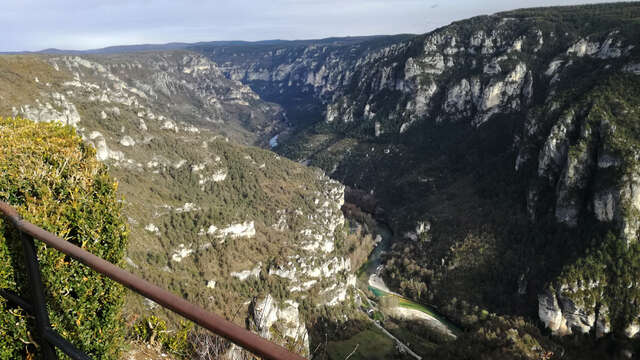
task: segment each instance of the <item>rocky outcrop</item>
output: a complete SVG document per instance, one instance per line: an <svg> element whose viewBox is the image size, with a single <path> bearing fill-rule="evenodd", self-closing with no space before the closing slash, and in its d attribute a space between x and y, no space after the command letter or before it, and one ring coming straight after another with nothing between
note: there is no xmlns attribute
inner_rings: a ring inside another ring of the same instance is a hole
<svg viewBox="0 0 640 360"><path fill-rule="evenodd" d="M481 53L491 55L503 49L496 49L494 43L499 43L506 48L507 44L499 39L498 32L488 35L481 31L470 39L461 38L455 30L449 29L428 34L423 38L416 39L402 47L388 47L389 56L393 58L402 57L405 52L415 52L417 47L421 46L421 53L407 58L403 69L396 62L390 67L375 66L371 71L371 65L365 61L361 63L368 65L368 71L356 67L353 71L361 87L369 91L365 98L365 93L349 94L351 99L340 98L339 107L329 103L327 108L328 120L339 119L369 123L371 118L354 118L355 114L365 113L360 106L364 106L381 118L396 117L399 109L404 109L399 127L391 128L391 122L378 122L378 133L405 133L409 127L419 121L428 121L430 112L437 111L434 117L437 121L457 121L464 119L475 126L480 126L494 115L500 113L510 113L521 109L521 104L529 101L533 79L526 64L522 62L511 65L502 65L514 60L518 56L502 55L490 58L481 69L476 60L469 60L479 49ZM381 111L383 99L382 91L397 91L401 95L396 109L387 107ZM475 69L470 77L455 79L454 70L457 66L468 66ZM395 74L396 80L384 82L385 86L376 86L372 81L387 74ZM335 97L341 95L337 89Z"/></svg>
<svg viewBox="0 0 640 360"><path fill-rule="evenodd" d="M623 69L623 71L637 75L640 75L640 63L636 63L634 64L630 64L626 65Z"/></svg>
<svg viewBox="0 0 640 360"><path fill-rule="evenodd" d="M290 256L286 262L273 267L269 269L269 274L287 280L289 284L288 291L297 292L313 290L319 294L313 302L319 305L335 306L347 300L347 292L356 285L349 281L348 274L352 271L350 259L341 256L337 256L334 241L334 235L345 222L341 209L344 202L344 185L328 178L324 174L318 173L319 179L324 183L323 190L315 195L313 202L316 207L315 212L304 216L307 226L300 231L300 241L295 245L297 249L296 255ZM304 213L299 209L290 212L283 210L274 228L283 228L285 224L299 223ZM334 279L330 285L322 286L322 279Z"/></svg>
<svg viewBox="0 0 640 360"><path fill-rule="evenodd" d="M157 120L162 122L162 128L166 130L195 132L200 127L218 130L224 127L226 122L233 124L236 129L246 130L233 138L239 142L265 144L269 135L282 130L283 111L277 106L263 101L248 87L242 84L225 78L217 66L206 58L196 54L184 52L173 53L158 53L115 55L96 57L87 56L81 57L76 56L54 57L48 61L58 69L65 69L73 74L75 80L63 83L69 95L101 103L107 107L111 104L138 108L139 126L142 130L147 127L145 120ZM107 119L109 111L105 110L99 115L103 120ZM71 108L65 112L73 112Z"/></svg>
<svg viewBox="0 0 640 360"><path fill-rule="evenodd" d="M612 34L611 32L603 43L590 41L588 38L581 39L570 47L568 48L566 53L569 55L573 55L580 57L588 56L603 59L619 58L624 54L629 52L634 46L623 48L622 40L618 39L617 36L618 32L614 31Z"/></svg>
<svg viewBox="0 0 640 360"><path fill-rule="evenodd" d="M618 149L621 140L614 127L596 108L578 113L580 109L570 109L560 114L547 136L538 154L536 169L538 180L530 184L528 203L531 219L535 220L538 209L546 205L541 204L538 193L553 191L555 201L553 208L556 220L570 227L577 227L579 219L590 213L599 221L615 225L621 235L630 243L636 240L639 221L635 213L640 207L640 198L638 194L638 171L635 164L635 158L621 155ZM528 151L523 147L516 163L518 169L531 157L522 153ZM599 179L610 178L612 173L624 173L617 182L604 182Z"/></svg>
<svg viewBox="0 0 640 360"><path fill-rule="evenodd" d="M94 146L96 149L96 156L98 160L103 161L112 160L117 162L125 160L124 153L121 151L111 150L108 146L105 137L101 133L97 131L93 131L85 138L83 135L83 140Z"/></svg>
<svg viewBox="0 0 640 360"><path fill-rule="evenodd" d="M75 127L77 127L81 119L79 114L75 105L68 100L63 94L54 92L45 96L43 100L36 99L35 105L26 104L19 107L20 108L13 107L13 116L22 115L20 116L40 122L58 122Z"/></svg>
<svg viewBox="0 0 640 360"><path fill-rule="evenodd" d="M640 203L638 195L638 172L635 150L631 150L628 134L618 128L615 117L602 108L612 105L614 114L627 112L625 105L616 102L612 103L592 102L587 110L579 106L551 116L559 118L549 132L540 152L536 168L538 179L530 183L528 204L533 218L544 213L545 209L552 209L557 222L571 228L582 226L591 219L598 221L616 236L612 240L610 236L601 241L625 241L627 249L636 246L640 221L638 214ZM548 290L538 296L539 318L554 334L562 335L591 332L601 337L612 331L614 324L620 333L624 332L631 337L637 335L636 322L611 324L609 311L615 311L614 315L618 320L621 308L616 304L635 301L631 289L635 289L635 281L622 281L624 269L614 269L606 256L595 257L587 254L587 260L567 265L567 271L556 277L554 286L558 291ZM617 297L612 299L603 295L607 293L617 293ZM627 255L618 252L616 258ZM601 249L601 254L611 250ZM544 200L539 194L546 194Z"/></svg>
<svg viewBox="0 0 640 360"><path fill-rule="evenodd" d="M329 44L281 48L264 48L263 52L249 52L249 48L203 47L197 48L219 64L227 76L251 85L260 94L269 98L277 98L293 93L312 94L306 105L320 106L327 122L336 124L357 122L370 129L370 135L406 133L413 124L431 119L454 121L464 119L479 127L496 114L519 112L532 96L533 77L528 64L520 60L520 53L535 50L527 45L527 36L513 36L509 22L488 18L487 29L476 31L469 39L459 26L453 26L411 39L398 37L395 42L376 39L364 39L357 44L337 42ZM459 67L470 69L469 74L461 78L457 76ZM545 35L536 32L530 35L539 44ZM385 103L389 92L394 93L394 106Z"/></svg>
<svg viewBox="0 0 640 360"><path fill-rule="evenodd" d="M465 148L464 157L491 158L496 154L478 150L496 139L485 132L513 129L508 140L501 138L502 159L513 159L512 168L523 185L521 193L532 225L540 221L574 233L583 225L597 223L626 241L628 246L636 242L640 226L636 134L629 125L639 108L618 89L601 90L620 78L631 79L638 73L638 43L633 31L626 31L622 25L598 30L587 26L571 31L540 20L526 11L476 18L444 27L427 34L386 44L382 41L364 40L357 44L308 44L266 47L250 56L249 49L212 48L204 51L212 60L220 62L226 75L250 85L260 94L273 99L303 93L306 105L313 106L325 123L318 132L326 131L332 139L359 141L362 147L348 146L346 151L349 162L333 164L325 169L354 183L361 181L372 184L371 189L384 192L385 181L369 179L387 171L387 181L403 178L394 184L411 194L405 198L411 202L410 219L399 219L406 239L415 240L421 237L415 225L424 209L416 209L411 199L430 193L419 180L425 148L458 149L446 140L478 144L476 148ZM592 303L587 295L559 276L560 291L545 292L539 296L540 319L557 334L595 332L602 334L611 331L606 302ZM326 155L335 150L325 144L315 145L310 136L300 143L300 159L309 159L312 165L326 165ZM387 149L400 148L405 157L413 166L402 167L376 151L372 145ZM470 162L464 170L485 174L486 170ZM354 169L353 164L367 163L372 171ZM402 203L392 211L402 212L407 205ZM627 324L629 334L636 332L633 324ZM396 194L390 193L387 201L394 203ZM451 134L454 130L463 133L459 138ZM429 159L425 163L432 165L440 162ZM356 49L347 57L345 49ZM404 169L405 173L395 173L396 169ZM521 285L520 294L528 291Z"/></svg>
<svg viewBox="0 0 640 360"><path fill-rule="evenodd" d="M273 341L290 343L297 353L303 356L308 357L310 353L309 346L309 338L306 326L298 310L300 305L296 302L289 300L283 301L285 302L279 305L269 293L267 296L260 300L255 300L253 306L253 312L252 317L254 325L257 331L262 337Z"/></svg>
<svg viewBox="0 0 640 360"><path fill-rule="evenodd" d="M282 108L262 100L247 86L225 78L214 63L199 54L176 52L102 56L57 56L44 58L41 65L64 80L50 84L51 92L35 94L34 104L12 104L16 115L28 116L37 121L54 121L75 127L85 143L96 148L95 156L109 167L111 173L119 179L123 210L128 217L132 240L128 249L126 265L133 271L177 293L187 294L191 300L244 324L246 319L255 319L256 331L279 343L300 342L299 352L308 356L309 342L305 320L313 316L317 307L353 307L355 281L349 251L338 240L348 235L341 208L344 203L344 186L317 169L311 169L261 149L232 143L268 144L272 131L282 127ZM130 305L135 312L157 311L157 306L134 298Z"/></svg>
<svg viewBox="0 0 640 360"><path fill-rule="evenodd" d="M608 317L608 312L604 306L597 308L578 306L574 300L567 294L563 295L562 291L558 293L549 289L538 295L538 314L541 321L551 330L554 335L562 336L577 333L585 334L593 331L599 338L610 332L610 323ZM597 287L597 284L591 284L590 287Z"/></svg>
<svg viewBox="0 0 640 360"><path fill-rule="evenodd" d="M585 334L591 333L601 337L611 332L611 322L608 307L605 303L605 284L599 280L593 280L580 283L556 285L561 290L557 291L550 287L538 296L538 315L541 321L556 335L562 336L577 333ZM627 328L630 334L634 328L633 324L629 324ZM585 301L587 297L592 300ZM591 295L586 297L587 293Z"/></svg>

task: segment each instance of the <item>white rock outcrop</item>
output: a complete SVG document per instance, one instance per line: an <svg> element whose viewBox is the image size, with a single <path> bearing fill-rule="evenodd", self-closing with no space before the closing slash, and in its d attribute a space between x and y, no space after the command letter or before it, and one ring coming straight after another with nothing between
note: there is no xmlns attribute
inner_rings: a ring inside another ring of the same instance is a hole
<svg viewBox="0 0 640 360"><path fill-rule="evenodd" d="M579 307L569 298L561 295L559 296L548 290L538 296L538 314L541 321L551 330L553 334L561 336L571 334L575 332L584 333L589 333L596 323L596 318L595 313L589 312Z"/></svg>
<svg viewBox="0 0 640 360"><path fill-rule="evenodd" d="M233 224L225 228L220 229L216 232L221 236L226 237L228 236L233 238L244 237L246 238L255 236L256 232L255 229L255 225L254 221L248 221L243 223Z"/></svg>
<svg viewBox="0 0 640 360"><path fill-rule="evenodd" d="M579 57L595 55L600 50L600 44L597 42L591 42L586 39L582 39L567 49L566 53L570 55L574 55Z"/></svg>
<svg viewBox="0 0 640 360"><path fill-rule="evenodd" d="M575 112L571 111L562 115L557 123L553 127L539 155L538 166L537 168L538 176L545 177L552 180L562 166L568 150L568 133L574 129Z"/></svg>
<svg viewBox="0 0 640 360"><path fill-rule="evenodd" d="M251 277L255 278L259 278L261 272L262 264L263 263L259 263L252 269L244 270L236 272L232 272L231 271L230 276L234 277L241 281L245 281Z"/></svg>
<svg viewBox="0 0 640 360"><path fill-rule="evenodd" d="M112 150L108 147L105 137L98 131L94 131L89 134L88 139L84 139L96 148L96 156L99 161L105 161L109 160L120 161L125 160L124 153L120 151Z"/></svg>
<svg viewBox="0 0 640 360"><path fill-rule="evenodd" d="M269 294L261 300L255 302L253 308L253 320L258 332L262 337L270 340L274 340L274 334L278 334L284 338L288 338L294 343L301 344L302 349L295 349L304 356L309 356L309 340L306 326L299 313L299 304L290 300L285 300L282 305L277 304L272 296Z"/></svg>
<svg viewBox="0 0 640 360"><path fill-rule="evenodd" d="M20 115L31 120L38 122L47 122L45 123L57 122L75 127L77 128L81 120L80 116L75 105L68 100L64 95L53 91L50 95L49 100L44 102L37 100L35 105L25 105L15 110L13 115Z"/></svg>
<svg viewBox="0 0 640 360"><path fill-rule="evenodd" d="M580 40L569 48L566 53L569 55L574 55L580 57L589 56L604 59L618 58L623 55L622 43L611 38L607 38L601 45L599 42L592 42L585 38Z"/></svg>
<svg viewBox="0 0 640 360"><path fill-rule="evenodd" d="M623 71L635 74L636 75L640 75L640 63L633 63L624 66Z"/></svg>
<svg viewBox="0 0 640 360"><path fill-rule="evenodd" d="M122 138L119 143L123 146L128 147L134 146L136 144L134 140L129 136L127 135Z"/></svg>
<svg viewBox="0 0 640 360"><path fill-rule="evenodd" d="M174 252L171 256L171 260L175 262L180 262L185 258L191 255L195 250L189 246L185 246L184 244L180 244L179 246Z"/></svg>
<svg viewBox="0 0 640 360"><path fill-rule="evenodd" d="M159 234L159 228L154 224L147 224L144 229L149 232L156 234Z"/></svg>
<svg viewBox="0 0 640 360"><path fill-rule="evenodd" d="M250 238L256 235L255 225L255 221L246 221L242 223L231 224L223 228L219 228L215 225L211 225L206 231L200 228L199 235L211 235L220 238L230 237L233 238Z"/></svg>

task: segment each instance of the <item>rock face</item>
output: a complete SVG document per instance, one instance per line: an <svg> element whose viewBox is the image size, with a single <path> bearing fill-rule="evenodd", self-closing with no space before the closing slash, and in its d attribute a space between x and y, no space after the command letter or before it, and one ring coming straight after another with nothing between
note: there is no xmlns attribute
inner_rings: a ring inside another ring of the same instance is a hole
<svg viewBox="0 0 640 360"><path fill-rule="evenodd" d="M612 124L607 120L600 121L602 114L595 109L581 110L576 108L560 114L538 155L537 166L538 181L532 182L529 189L528 209L532 220L552 206L557 221L571 227L576 227L580 219L590 215L602 222L615 225L622 237L629 243L636 241L639 218L634 213L640 208L640 199L638 195L638 176L635 161L620 154L619 146L622 140ZM547 192L552 188L555 192L555 204L551 205L539 200L537 194ZM625 172L615 183L604 183L598 180L617 172ZM523 147L520 151L519 157L533 159L531 148ZM599 184L594 188L588 188L594 181ZM525 160L520 160L518 167L522 166Z"/></svg>
<svg viewBox="0 0 640 360"><path fill-rule="evenodd" d="M335 101L344 87L357 79L357 71L393 56L398 49L407 48L403 42L410 36L400 35L398 36L363 37L339 39L328 39L324 41L304 41L278 46L247 45L247 47L231 46L197 46L190 49L205 55L218 64L225 75L231 79L250 85L264 99L286 105L289 120L295 123L305 123L314 118L325 115L329 122L331 117L326 106ZM386 66L375 80L376 89L395 87L394 66ZM322 99L319 104L316 99Z"/></svg>
<svg viewBox="0 0 640 360"><path fill-rule="evenodd" d="M510 12L458 22L421 36L289 44L267 46L227 47L206 46L196 49L220 64L225 75L251 86L258 94L282 104L287 109L310 108L320 123L314 131L332 140L327 141L309 131L296 138L288 148L285 139L279 139L280 148L287 156L322 167L341 181L375 191L390 214L397 230L409 239L418 239L413 227L429 209L420 207L420 199L437 187L443 193L456 193L446 185L455 175L443 176L438 183L422 173L431 166L442 167L441 156L453 163L468 156L464 173L473 172L486 176L493 161L474 161L488 159L508 163L510 177L518 178L520 198L513 203L522 204L531 224L546 224L573 233L595 223L632 247L637 243L640 215L638 136L631 124L636 121L640 104L629 94L637 90L640 56L637 35L620 24L595 28L583 24L568 32L558 21L539 22L544 13L535 10ZM595 331L603 335L614 327L606 320L609 310L618 312L604 300L593 301L564 275L545 280L563 291L539 294L539 317L557 334ZM618 285L610 274L601 279L592 274L581 279L586 283L598 283L592 292L611 290ZM629 20L639 11L637 6L618 5L631 15L620 18L620 22L636 28ZM284 98L297 94L304 104L287 102ZM620 325L631 334L636 332L635 322ZM599 15L584 13L592 23L600 23ZM568 259L566 266L575 270L586 263L571 264ZM595 7L603 13L611 10L604 5ZM633 297L622 295L623 301L635 302ZM447 158L446 150L459 154ZM565 8L554 14L563 18Z"/></svg>
<svg viewBox="0 0 640 360"><path fill-rule="evenodd" d="M387 133L391 134L404 133L415 122L435 113L439 120L472 117L474 126L480 126L496 113L517 112L530 98L533 78L526 63L517 62L523 49L523 38L511 39L510 26L501 24L492 32L479 31L470 38L464 38L458 34L459 28L452 26L426 35L413 38L393 37L370 39L366 38L355 44L337 41L332 43L293 47L266 48L256 56L254 49L236 49L213 47L197 48L219 64L228 77L248 83L261 95L282 103L276 94L305 93L313 95L317 101L315 105L324 106L325 120L330 123L347 123L356 121L371 129L371 134ZM477 75L455 81L451 76L460 66L478 70ZM397 93L399 97L394 107L386 107L384 94L389 91ZM401 121L387 121L388 117L396 118L402 109ZM482 64L474 58L477 53L483 54ZM354 94L352 84L358 88Z"/></svg>
<svg viewBox="0 0 640 360"><path fill-rule="evenodd" d="M198 127L219 131L223 129L237 142L247 144L266 144L271 135L280 131L286 126L283 121L284 113L277 105L264 102L248 87L235 81L226 79L216 65L203 56L184 52L96 56L74 56L54 57L47 60L56 68L71 73L74 80L62 83L66 94L52 93L50 103L41 101L33 105L27 104L16 109L16 114L44 121L59 119L78 127L80 117L74 105L68 102L67 97L73 97L103 104L105 108L95 115L102 120L118 116L119 107L138 107L139 129L146 128L146 121L154 120L162 123L161 129L190 132L198 131ZM132 146L130 141L123 140L123 146Z"/></svg>
<svg viewBox="0 0 640 360"><path fill-rule="evenodd" d="M18 108L14 107L14 116L21 113L25 118L36 119L41 122L58 122L75 127L77 127L81 119L79 114L74 104L69 102L64 95L56 92L49 94L48 98L41 101L38 100L34 105L27 104L23 105Z"/></svg>
<svg viewBox="0 0 640 360"><path fill-rule="evenodd" d="M274 298L269 293L264 299L255 302L253 306L253 318L254 324L259 334L265 338L274 341L276 336L283 338L285 342L291 342L298 353L306 357L310 355L309 346L309 339L306 327L303 320L301 320L299 310L299 304L289 299L279 306Z"/></svg>
<svg viewBox="0 0 640 360"><path fill-rule="evenodd" d="M37 121L55 121L75 127L85 142L96 149L95 156L109 166L111 174L119 180L119 192L124 195L123 210L129 219L131 236L127 257L130 270L178 293L188 294L189 300L244 324L246 319L256 319L256 331L270 338L275 333L282 334L273 341L300 343L299 352L309 355L309 340L305 321L311 319L312 309L325 306L351 308L355 285L349 255L354 249L346 249L336 240L349 235L341 209L344 202L344 186L317 169L311 169L267 151L232 143L267 144L273 132L283 126L281 107L260 99L249 87L223 77L217 66L203 56L191 53L176 52L82 57L70 56L37 58L41 67L64 80L50 84L51 92L31 94L37 99L34 104L12 104L15 115L28 116ZM136 298L128 305L131 312L160 310ZM0 99L8 98L6 90L0 90ZM259 295L263 302L254 301Z"/></svg>
<svg viewBox="0 0 640 360"><path fill-rule="evenodd" d="M613 332L637 336L639 313L621 314L620 304L638 304L638 269L634 257L640 223L640 137L637 130L640 54L635 20L640 14L636 3L587 7L578 21L564 9L525 10L473 18L418 36L374 37L235 46L199 45L187 52L46 58L51 66L68 77L32 103L15 103L14 114L31 116L41 121L59 120L74 126L121 178L144 185L154 203L141 212L134 204L130 206L132 224L157 224L146 230L132 226L148 243L131 251L130 258L141 272L171 274L174 283L206 289L201 301L226 312L225 303L244 304L258 332L270 328L286 334L280 339L305 344L299 313L309 306L343 306L352 294L351 260L335 240L344 233L344 219L340 212L345 188L322 173L310 172L276 155L229 144L227 138L247 144L272 145L293 159L323 168L328 174L375 195L396 233L407 234L403 256L428 263L431 249L439 251L435 278L456 266L445 266L456 248L436 238L444 226L469 228L446 208L451 198L455 208L471 203L469 221L510 225L508 217L549 232L582 236L580 230L593 229L574 253L561 261L538 295L538 317L557 335L592 332L599 336ZM498 219L488 217L486 208L507 198L511 212ZM287 120L294 125L316 125L289 138L279 135ZM544 265L532 264L526 279L546 276ZM256 298L246 290L273 282L278 283ZM180 238L170 238L173 228L188 226L192 231ZM559 254L567 243L562 240L544 245ZM538 244L522 245L531 255L546 250ZM614 24L599 15L612 8L618 21ZM192 212L177 211L186 201L195 205ZM189 267L202 269L202 278L194 280ZM131 187L124 190L131 199L141 196ZM430 217L434 232L419 224ZM632 266L620 268L611 258ZM517 269L512 286L525 269ZM529 291L525 285L516 290L522 295ZM212 257L239 261L209 261ZM603 294L618 294L614 302ZM214 278L216 287L205 287ZM175 192L190 194L176 198Z"/></svg>
<svg viewBox="0 0 640 360"><path fill-rule="evenodd" d="M584 334L593 331L597 322L600 336L610 332L610 327L609 322L604 311L600 312L597 319L596 314L590 309L586 309L579 307L568 297L562 295L558 295L548 290L538 296L538 312L540 320L556 335L568 335L574 333L580 333Z"/></svg>

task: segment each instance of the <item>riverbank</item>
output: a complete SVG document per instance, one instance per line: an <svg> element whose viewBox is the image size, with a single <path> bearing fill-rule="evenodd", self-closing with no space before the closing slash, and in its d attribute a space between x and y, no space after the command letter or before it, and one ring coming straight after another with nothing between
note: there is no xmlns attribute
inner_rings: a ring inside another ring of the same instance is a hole
<svg viewBox="0 0 640 360"><path fill-rule="evenodd" d="M358 284L364 290L370 291L378 301L387 296L393 296L397 302L397 306L387 309L388 314L383 314L403 320L416 321L424 322L426 326L453 339L457 338L461 331L457 326L447 320L433 309L421 304L415 302L391 290L385 283L380 274L383 265L381 260L384 253L390 250L393 238L393 234L389 228L382 224L378 223L376 228L377 244L370 256L367 262L361 269L358 274Z"/></svg>
<svg viewBox="0 0 640 360"><path fill-rule="evenodd" d="M412 301L395 293L391 293L384 291L369 284L368 288L376 297L380 299L387 296L394 297L397 302L397 306L385 307L382 311L383 314L399 320L410 321L417 321L421 322L427 327L452 339L456 339L461 330L428 308Z"/></svg>
<svg viewBox="0 0 640 360"><path fill-rule="evenodd" d="M422 354L433 353L442 342L456 339L461 330L429 307L415 302L390 289L380 275L383 269L384 254L390 251L395 237L389 227L379 221L369 225L369 231L375 238L376 245L369 255L366 262L357 270L357 286L361 302L361 310L369 320L372 326L344 340L333 342L330 359L343 359L348 356L350 360L371 359L387 359L396 358L422 360ZM377 348L374 352L368 351L369 348Z"/></svg>

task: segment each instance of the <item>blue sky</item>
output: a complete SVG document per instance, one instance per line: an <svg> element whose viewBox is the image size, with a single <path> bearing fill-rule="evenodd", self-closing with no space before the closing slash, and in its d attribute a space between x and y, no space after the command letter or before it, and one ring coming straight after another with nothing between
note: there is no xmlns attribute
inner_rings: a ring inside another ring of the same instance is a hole
<svg viewBox="0 0 640 360"><path fill-rule="evenodd" d="M66 49L89 49L128 44L230 40L305 39L339 36L409 33L423 33L456 20L516 8L602 2L604 1L540 0L509 1L505 0L272 0L62 0L4 0L0 14L3 35L0 39L0 51L37 50L52 47Z"/></svg>

